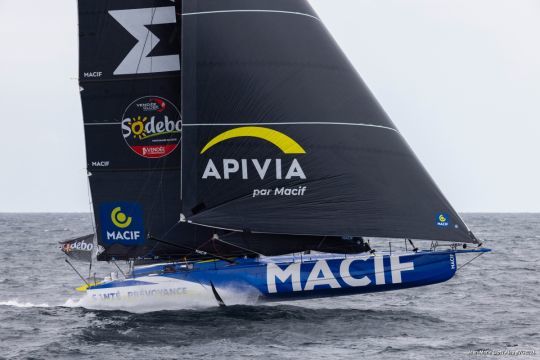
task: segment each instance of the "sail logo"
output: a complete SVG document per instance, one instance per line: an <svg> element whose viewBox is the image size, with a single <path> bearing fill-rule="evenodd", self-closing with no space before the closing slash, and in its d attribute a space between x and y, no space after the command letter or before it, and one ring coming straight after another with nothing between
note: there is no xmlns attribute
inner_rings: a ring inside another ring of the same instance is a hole
<svg viewBox="0 0 540 360"><path fill-rule="evenodd" d="M143 102L137 103L137 107L146 112L149 112L156 111L159 113L163 112L167 107L167 103L163 100L159 98L148 98L149 101L145 103Z"/></svg>
<svg viewBox="0 0 540 360"><path fill-rule="evenodd" d="M202 179L228 180L234 177L244 180L249 180L252 175L256 176L263 180L271 176L275 179L283 179L287 180L294 179L300 179L305 180L306 176L298 159L294 157L287 166L281 158L271 159L249 159L245 158L237 159L223 158L220 163L210 158L207 162L204 171L202 175ZM245 126L226 131L212 138L201 150L200 155L204 154L217 145L228 140L247 137L261 139L270 143L279 149L284 155L295 155L306 154L306 152L295 140L281 132L266 127L250 126ZM289 189L278 189L281 193L285 193Z"/></svg>
<svg viewBox="0 0 540 360"><path fill-rule="evenodd" d="M174 104L168 100L157 96L146 96L138 99L131 103L126 109L123 115L121 124L122 134L127 145L137 154L142 157L151 159L165 157L174 151L178 146L181 140L182 124L180 113Z"/></svg>
<svg viewBox="0 0 540 360"><path fill-rule="evenodd" d="M269 128L254 126L245 126L226 131L216 136L205 145L199 154L203 154L214 146L224 141L231 139L243 137L252 137L265 140L271 143L281 150L285 154L306 154L305 150L293 139L281 132Z"/></svg>
<svg viewBox="0 0 540 360"><path fill-rule="evenodd" d="M113 73L115 75L123 75L153 73L173 71L180 71L179 43L178 32L176 28L176 12L174 6L119 10L109 11L109 14L130 34L138 41L118 66ZM158 38L159 34L163 36L163 39Z"/></svg>
<svg viewBox="0 0 540 360"><path fill-rule="evenodd" d="M97 71L93 72L84 72L83 75L86 78L98 78L102 77L103 73L104 72L98 71L100 72Z"/></svg>
<svg viewBox="0 0 540 360"><path fill-rule="evenodd" d="M393 284L401 284L403 273L415 270L413 261L403 261L401 256L374 256L368 257L351 258L340 260L318 260L314 262L297 262L290 264L284 268L278 264L272 263L267 263L267 289L268 293L308 291L368 286L373 285L386 285L388 280ZM389 259L390 266L385 268L385 259ZM384 274L389 273L389 280Z"/></svg>
<svg viewBox="0 0 540 360"><path fill-rule="evenodd" d="M85 241L76 241L78 242L66 243L61 245L61 249L66 253L69 253L73 251L86 251L90 252L94 249L94 245L93 243L89 243Z"/></svg>
<svg viewBox="0 0 540 360"><path fill-rule="evenodd" d="M115 226L116 226L123 229L127 227L131 224L132 220L132 217L127 216L124 212L123 214L121 207L117 207L112 210L111 215L111 220Z"/></svg>
<svg viewBox="0 0 540 360"><path fill-rule="evenodd" d="M143 213L140 205L136 203L126 202L115 202L113 203L104 203L100 205L101 235L102 242L107 245L120 244L128 246L133 246L143 244L145 239Z"/></svg>
<svg viewBox="0 0 540 360"><path fill-rule="evenodd" d="M448 227L450 223L449 224L449 219L448 215L443 213L439 213L436 218L436 225L440 227Z"/></svg>

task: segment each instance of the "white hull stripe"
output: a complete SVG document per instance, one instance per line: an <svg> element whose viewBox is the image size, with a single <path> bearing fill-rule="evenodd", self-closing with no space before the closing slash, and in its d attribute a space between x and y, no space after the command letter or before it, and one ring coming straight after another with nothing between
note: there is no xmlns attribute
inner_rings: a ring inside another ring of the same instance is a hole
<svg viewBox="0 0 540 360"><path fill-rule="evenodd" d="M321 20L317 17L309 14L298 12L285 11L275 10L261 10L253 9L249 10L248 9L244 10L231 10L211 11L201 12L185 13L181 15L184 16L203 15L212 14L235 13L276 13L281 14L296 15L309 17L319 21Z"/></svg>

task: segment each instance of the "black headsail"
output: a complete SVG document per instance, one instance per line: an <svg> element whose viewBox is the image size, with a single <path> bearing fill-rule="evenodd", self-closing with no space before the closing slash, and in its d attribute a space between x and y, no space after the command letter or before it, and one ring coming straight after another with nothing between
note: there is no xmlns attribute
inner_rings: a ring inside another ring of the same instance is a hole
<svg viewBox="0 0 540 360"><path fill-rule="evenodd" d="M79 0L80 48L80 86L85 129L88 168L98 241L106 250L100 256L100 260L163 257L180 257L189 250L156 242L155 238L171 243L183 242L194 247L212 235L208 230L179 222L181 210L180 189L181 118L180 107L180 35L176 21L177 13L174 2L167 0Z"/></svg>
<svg viewBox="0 0 540 360"><path fill-rule="evenodd" d="M182 24L183 38L182 58L183 153L182 185L183 211L189 222L215 227L258 233L407 238L470 242L477 241L422 166L402 136L377 102L310 6L305 0L184 0Z"/></svg>

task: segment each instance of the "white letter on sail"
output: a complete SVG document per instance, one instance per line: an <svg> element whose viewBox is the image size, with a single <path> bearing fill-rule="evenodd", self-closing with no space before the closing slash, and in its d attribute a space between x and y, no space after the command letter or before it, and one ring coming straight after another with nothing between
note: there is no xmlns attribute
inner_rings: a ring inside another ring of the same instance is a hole
<svg viewBox="0 0 540 360"><path fill-rule="evenodd" d="M210 158L205 169L202 179L206 179L209 177L213 177L216 179L221 179L219 172Z"/></svg>
<svg viewBox="0 0 540 360"><path fill-rule="evenodd" d="M231 159L224 159L223 162L224 179L230 179L230 174L238 172L239 168L239 164L237 160Z"/></svg>
<svg viewBox="0 0 540 360"><path fill-rule="evenodd" d="M293 291L301 291L300 272L301 263L293 263L288 266L284 271L277 265L273 263L267 263L267 284L269 293L277 293L276 283L275 279L278 278L282 283L286 281L291 278L292 287Z"/></svg>
<svg viewBox="0 0 540 360"><path fill-rule="evenodd" d="M264 178L268 169L270 165L271 161L270 159L266 159L263 166L262 167L257 159L252 159L253 164L261 179L265 179Z"/></svg>
<svg viewBox="0 0 540 360"><path fill-rule="evenodd" d="M370 285L371 281L367 276L360 278L355 278L351 276L350 271L350 266L352 262L361 260L364 261L369 259L362 259L356 258L358 259L347 259L343 261L340 266L340 274L343 281L348 285L354 287L358 287Z"/></svg>
<svg viewBox="0 0 540 360"><path fill-rule="evenodd" d="M290 179L294 177L297 177L301 179L306 179L305 173L303 171L297 159L294 159L289 169L285 178L286 179Z"/></svg>
<svg viewBox="0 0 540 360"><path fill-rule="evenodd" d="M114 72L115 75L151 73L180 70L180 64L179 55L148 56L161 40L146 27L148 25L176 23L176 13L174 5L167 7L145 8L109 11L109 14L125 28L137 41L135 45Z"/></svg>
<svg viewBox="0 0 540 360"><path fill-rule="evenodd" d="M131 128L127 125L130 121L131 123L131 118L127 118L123 120L121 126L124 138L126 138L130 136L131 134Z"/></svg>
<svg viewBox="0 0 540 360"><path fill-rule="evenodd" d="M335 278L326 261L324 260L318 260L315 264L309 276L305 286L304 291L313 290L315 286L328 285L332 288L339 288L341 287ZM318 277L320 273L322 273L322 277Z"/></svg>

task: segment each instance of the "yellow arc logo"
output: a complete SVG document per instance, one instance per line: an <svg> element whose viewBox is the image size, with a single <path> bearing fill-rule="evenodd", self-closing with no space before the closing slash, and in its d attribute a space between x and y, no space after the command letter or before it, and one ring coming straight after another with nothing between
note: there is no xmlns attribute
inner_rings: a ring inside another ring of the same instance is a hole
<svg viewBox="0 0 540 360"><path fill-rule="evenodd" d="M297 142L288 136L278 131L264 127L250 126L245 126L226 131L218 135L208 142L201 151L200 154L204 154L208 150L214 146L224 141L235 138L244 137L252 137L265 140L271 143L277 147L285 154L305 154L306 152Z"/></svg>
<svg viewBox="0 0 540 360"><path fill-rule="evenodd" d="M444 215L440 214L439 217L439 221L442 222L446 222L447 219L446 218Z"/></svg>
<svg viewBox="0 0 540 360"><path fill-rule="evenodd" d="M120 207L117 207L112 210L111 215L111 219L114 225L118 227L123 229L129 227L132 221L132 218L127 216L125 213L121 212L122 211Z"/></svg>

